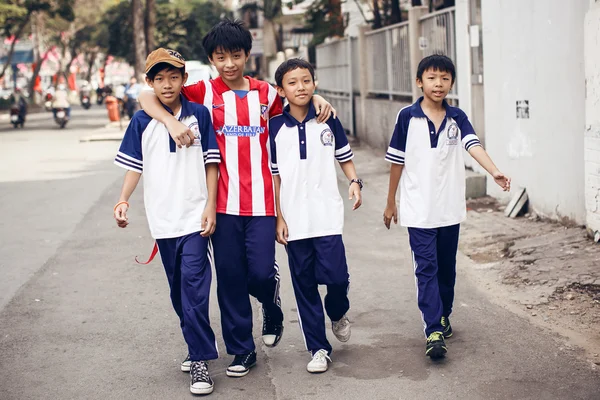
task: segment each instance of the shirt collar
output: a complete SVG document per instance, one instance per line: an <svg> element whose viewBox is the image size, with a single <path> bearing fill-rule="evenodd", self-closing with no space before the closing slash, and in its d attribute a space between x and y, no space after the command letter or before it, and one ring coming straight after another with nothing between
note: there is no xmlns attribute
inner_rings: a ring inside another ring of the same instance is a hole
<svg viewBox="0 0 600 400"><path fill-rule="evenodd" d="M179 120L180 118L180 120L189 116L193 114L193 111L191 107L190 103L185 97L180 94L181 110ZM167 106L163 104L163 106L167 111L173 115L175 115L173 111Z"/></svg>
<svg viewBox="0 0 600 400"><path fill-rule="evenodd" d="M297 121L290 113L290 107L289 103L283 110L284 121L287 127L293 127L302 124L304 124L312 119L316 117L316 110L311 100L309 104L308 114L303 121Z"/></svg>
<svg viewBox="0 0 600 400"><path fill-rule="evenodd" d="M411 112L411 116L418 118L426 118L426 116L422 109L421 105L421 101L425 98L422 96L412 105L410 110ZM444 99L442 104L446 111L446 116L449 117L454 118L458 116L458 109L449 105L445 99Z"/></svg>
<svg viewBox="0 0 600 400"><path fill-rule="evenodd" d="M221 95L226 92L231 90L222 79L220 76L211 81L213 87L218 94ZM249 82L249 91L258 90L260 86L259 81L255 79L248 76L244 76Z"/></svg>

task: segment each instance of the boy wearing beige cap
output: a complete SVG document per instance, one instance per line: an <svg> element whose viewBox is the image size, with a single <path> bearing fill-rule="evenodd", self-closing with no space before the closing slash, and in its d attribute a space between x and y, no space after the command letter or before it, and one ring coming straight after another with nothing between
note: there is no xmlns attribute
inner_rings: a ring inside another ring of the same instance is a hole
<svg viewBox="0 0 600 400"><path fill-rule="evenodd" d="M158 49L149 55L146 62L146 82L152 89L165 109L188 127L194 133L194 141L189 148L178 148L164 125L141 110L135 113L128 127L114 163L127 170L119 200L114 208L114 217L119 227L124 228L128 225L128 200L139 182L140 176L144 174L144 201L148 223L152 237L156 240L154 255L158 249L169 281L171 301L179 319L184 338L188 346L189 354L181 366L182 370L191 373L190 391L195 394L210 394L213 390L214 384L208 372L208 360L218 358L215 339L209 320L209 302L211 278L211 263L208 252L209 236L215 231L216 219L217 165L220 161L220 155L208 110L202 105L189 102L179 94L187 78L184 59L174 50Z"/></svg>

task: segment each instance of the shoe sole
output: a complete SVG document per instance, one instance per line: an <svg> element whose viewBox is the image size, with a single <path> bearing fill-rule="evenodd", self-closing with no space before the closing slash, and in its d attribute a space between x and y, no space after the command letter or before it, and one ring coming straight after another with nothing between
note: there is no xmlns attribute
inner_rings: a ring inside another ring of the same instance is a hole
<svg viewBox="0 0 600 400"><path fill-rule="evenodd" d="M344 343L349 341L351 335L349 333L347 337L342 336L338 336L334 334L334 335L338 341Z"/></svg>
<svg viewBox="0 0 600 400"><path fill-rule="evenodd" d="M318 374L326 372L328 369L328 367L325 367L325 369L313 370L312 370L308 368L307 369L308 372L314 374Z"/></svg>
<svg viewBox="0 0 600 400"><path fill-rule="evenodd" d="M181 369L182 372L190 372L191 366L187 366L181 365L180 369Z"/></svg>
<svg viewBox="0 0 600 400"><path fill-rule="evenodd" d="M205 395L210 394L213 392L214 388L214 386L212 386L208 388L193 388L191 385L190 387L190 391L192 394Z"/></svg>
<svg viewBox="0 0 600 400"><path fill-rule="evenodd" d="M244 371L232 371L228 369L226 370L226 374L227 376L237 378L242 377L246 375L250 372L250 368L254 367L256 364L257 363L252 363L254 364L249 365L247 369Z"/></svg>
<svg viewBox="0 0 600 400"><path fill-rule="evenodd" d="M443 335L445 339L449 338L453 336L453 333L448 333L450 334L443 334Z"/></svg>
<svg viewBox="0 0 600 400"><path fill-rule="evenodd" d="M277 337L275 334L276 338L276 339L273 344L269 344L264 341L264 339L263 338L263 343L268 347L272 347L270 348L277 346L279 342L280 342L283 335L284 330L283 326L280 334L278 338Z"/></svg>

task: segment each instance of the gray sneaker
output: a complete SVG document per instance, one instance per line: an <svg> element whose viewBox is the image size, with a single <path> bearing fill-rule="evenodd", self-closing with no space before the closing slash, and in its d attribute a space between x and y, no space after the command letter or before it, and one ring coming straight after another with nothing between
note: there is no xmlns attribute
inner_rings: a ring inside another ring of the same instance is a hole
<svg viewBox="0 0 600 400"><path fill-rule="evenodd" d="M346 342L350 339L351 333L351 325L349 320L345 314L339 321L332 321L332 329L333 333L337 339L341 342Z"/></svg>

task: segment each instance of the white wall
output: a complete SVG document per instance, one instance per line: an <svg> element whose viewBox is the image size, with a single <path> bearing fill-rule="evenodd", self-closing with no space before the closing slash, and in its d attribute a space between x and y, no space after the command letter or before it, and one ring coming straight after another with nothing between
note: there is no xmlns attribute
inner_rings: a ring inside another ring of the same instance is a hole
<svg viewBox="0 0 600 400"><path fill-rule="evenodd" d="M593 232L600 232L600 1L596 0L593 4L586 17L584 28L585 36L585 74L587 85L586 112L586 122L584 138L585 158L585 201L587 212L586 222L589 229Z"/></svg>
<svg viewBox="0 0 600 400"><path fill-rule="evenodd" d="M483 36L484 50L486 148L499 168L513 178L513 187L526 187L533 210L543 215L556 218L567 217L581 224L585 224L584 177L585 80L583 49L584 41L583 28L584 16L589 7L589 0L486 0L482 2ZM516 119L516 100L529 100L530 119ZM488 178L488 193L494 196L504 197L492 180Z"/></svg>

